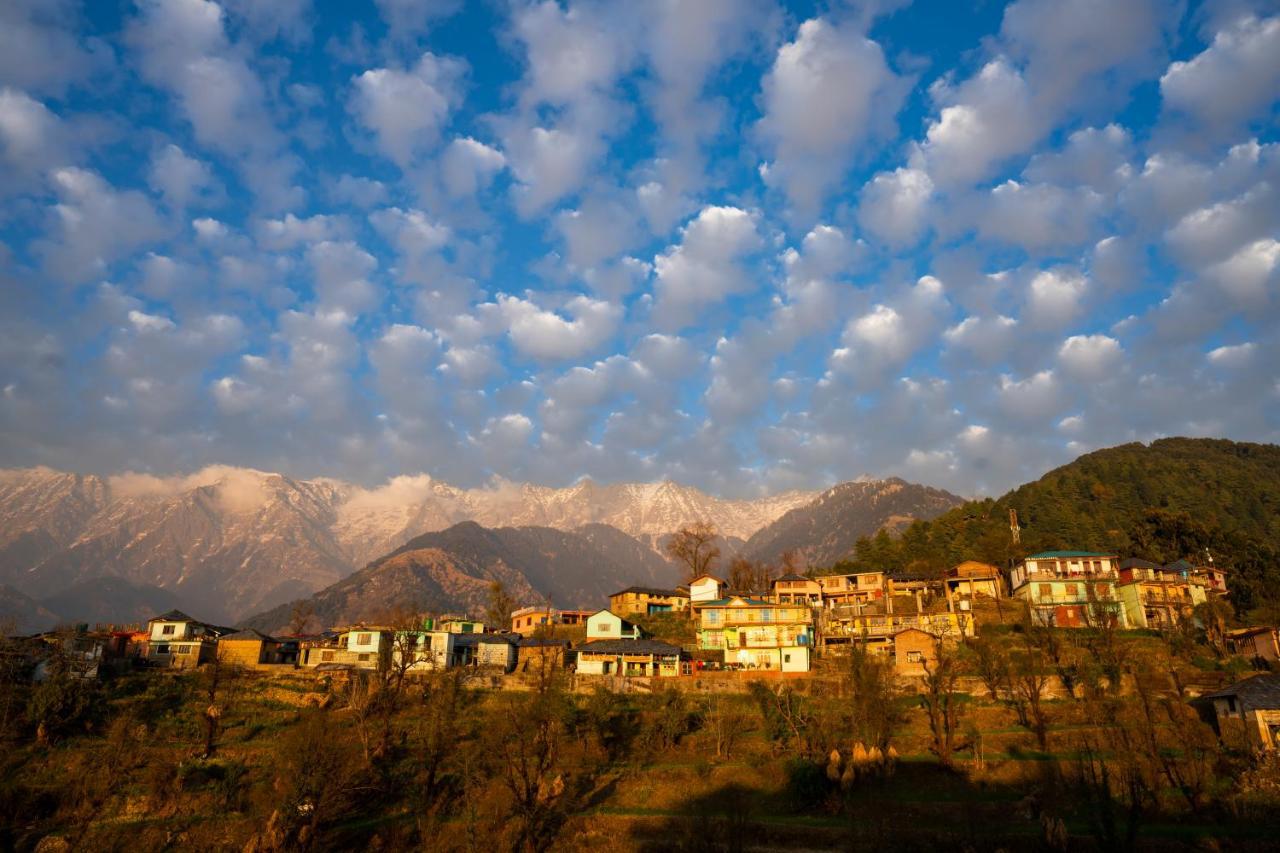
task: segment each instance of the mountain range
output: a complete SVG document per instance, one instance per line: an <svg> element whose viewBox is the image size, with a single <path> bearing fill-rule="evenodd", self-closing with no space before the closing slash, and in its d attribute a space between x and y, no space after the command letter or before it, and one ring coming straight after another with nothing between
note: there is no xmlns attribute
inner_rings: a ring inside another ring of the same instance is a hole
<svg viewBox="0 0 1280 853"><path fill-rule="evenodd" d="M720 530L724 550L772 559L781 542L821 560L884 526L898 527L905 518L932 517L961 499L900 481L858 481L823 492L792 491L757 499L722 499L674 482L601 485L586 479L566 488L506 483L464 490L423 475L399 477L374 490L328 478L306 480L249 469L214 466L188 476L165 478L137 474L103 477L36 468L0 471L0 583L70 621L129 620L159 600L173 601L212 622L234 623L337 585L362 567L410 564L402 545L425 535L452 532L449 536L414 551L432 551L429 591L421 594L437 608L472 608L490 576L506 576L513 590L564 605L599 602L602 592L632 583L674 583L676 574L659 554L663 540L685 523L706 519ZM817 503L840 533L812 546L804 540L805 516L788 515ZM95 580L116 578L110 595L101 595ZM785 530L750 542L786 516Z"/></svg>

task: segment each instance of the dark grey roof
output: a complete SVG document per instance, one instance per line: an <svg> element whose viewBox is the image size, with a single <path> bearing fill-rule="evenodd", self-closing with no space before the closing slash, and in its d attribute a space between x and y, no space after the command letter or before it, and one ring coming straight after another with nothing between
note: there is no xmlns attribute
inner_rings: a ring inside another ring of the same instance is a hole
<svg viewBox="0 0 1280 853"><path fill-rule="evenodd" d="M591 641L575 647L574 651L611 654L679 655L681 651L680 647L654 640L609 639L603 640Z"/></svg>
<svg viewBox="0 0 1280 853"><path fill-rule="evenodd" d="M812 579L800 574L792 572L792 573L785 574L774 579L775 582L780 581L808 581Z"/></svg>
<svg viewBox="0 0 1280 853"><path fill-rule="evenodd" d="M199 622L192 617L177 609L174 609L152 618L149 622Z"/></svg>
<svg viewBox="0 0 1280 853"><path fill-rule="evenodd" d="M668 589L637 586L632 586L611 594L610 597L631 593L670 597L682 597L686 598L690 596L687 590Z"/></svg>
<svg viewBox="0 0 1280 853"><path fill-rule="evenodd" d="M1127 558L1120 563L1120 569L1133 568L1158 569L1165 568L1159 564L1144 559L1136 558Z"/></svg>
<svg viewBox="0 0 1280 853"><path fill-rule="evenodd" d="M1234 697L1239 699L1244 710L1280 710L1280 674L1270 673L1256 675L1231 685L1218 691L1203 695L1201 699L1209 699Z"/></svg>
<svg viewBox="0 0 1280 853"><path fill-rule="evenodd" d="M569 641L564 639L529 637L521 637L516 645L522 648L551 647L569 647Z"/></svg>
<svg viewBox="0 0 1280 853"><path fill-rule="evenodd" d="M463 647L484 644L500 644L515 645L520 638L504 634L463 633L454 635L454 647Z"/></svg>
<svg viewBox="0 0 1280 853"><path fill-rule="evenodd" d="M220 640L261 640L267 642L278 642L276 639L252 628L245 628L219 637Z"/></svg>

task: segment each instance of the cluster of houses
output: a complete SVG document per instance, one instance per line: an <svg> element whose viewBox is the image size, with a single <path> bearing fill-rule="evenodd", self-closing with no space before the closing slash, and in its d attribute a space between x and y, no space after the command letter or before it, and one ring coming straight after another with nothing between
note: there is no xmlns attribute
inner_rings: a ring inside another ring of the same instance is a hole
<svg viewBox="0 0 1280 853"><path fill-rule="evenodd" d="M881 571L811 577L790 572L770 581L768 590L733 590L720 578L706 574L677 589L630 587L610 595L606 610L573 610L542 606L523 607L510 614L510 624L498 627L463 617L428 618L413 626L361 624L307 636L273 637L253 629L237 629L208 624L176 610L152 618L145 627L50 633L42 641L62 644L62 660L73 660L85 676L138 663L176 669L191 669L214 661L263 672L388 670L394 668L406 673L462 667L507 674L571 667L578 675L620 678L669 678L721 671L798 674L810 671L815 655L840 653L856 643L891 659L900 676L924 675L940 644L972 636L979 615L1020 601L1039 624L1061 628L1099 626L1168 629L1191 617L1195 605L1227 593L1226 573L1218 567L1180 561L1167 566L1090 551L1051 551L1031 555L1004 572L994 565L965 560L940 578L891 576ZM1280 735L1280 676L1261 676L1202 698L1212 719L1256 744L1274 745ZM1266 626L1227 631L1228 649L1274 667L1280 663L1280 631ZM694 640L679 644L650 636L639 623L666 613L666 637L673 625L689 624L679 633Z"/></svg>

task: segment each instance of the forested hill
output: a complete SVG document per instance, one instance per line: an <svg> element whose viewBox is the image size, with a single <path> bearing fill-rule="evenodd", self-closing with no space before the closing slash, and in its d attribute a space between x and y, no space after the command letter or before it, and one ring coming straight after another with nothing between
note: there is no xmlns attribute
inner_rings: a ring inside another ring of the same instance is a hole
<svg viewBox="0 0 1280 853"><path fill-rule="evenodd" d="M1111 551L1164 563L1181 558L1200 559L1209 548L1217 564L1234 571L1233 599L1241 613L1266 602L1280 602L1280 447L1212 439L1169 438L1146 445L1134 443L1090 453L998 498L968 502L930 521L913 523L898 539L885 533L859 541L855 558L838 565L841 572L894 566L911 573L937 573L965 558L977 558L1003 566L1011 559L1044 550L1066 548ZM1021 546L1012 545L1007 513L1015 507L1021 527Z"/></svg>

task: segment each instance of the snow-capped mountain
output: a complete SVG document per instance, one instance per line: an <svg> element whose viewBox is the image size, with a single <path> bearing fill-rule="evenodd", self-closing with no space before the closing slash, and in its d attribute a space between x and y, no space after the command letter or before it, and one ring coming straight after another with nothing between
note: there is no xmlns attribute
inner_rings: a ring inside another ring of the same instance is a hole
<svg viewBox="0 0 1280 853"><path fill-rule="evenodd" d="M214 466L187 476L164 478L138 474L103 477L65 473L43 468L0 471L0 581L39 601L90 577L115 576L142 587L166 589L206 619L228 621L319 591L417 536L467 521L494 528L535 526L571 531L589 524L608 524L651 545L689 521L709 520L727 537L745 539L786 512L809 502L817 493L796 491L754 500L724 500L676 483L598 485L587 479L567 488L505 483L463 490L425 475L399 477L374 490L327 478L305 480L250 469Z"/></svg>

